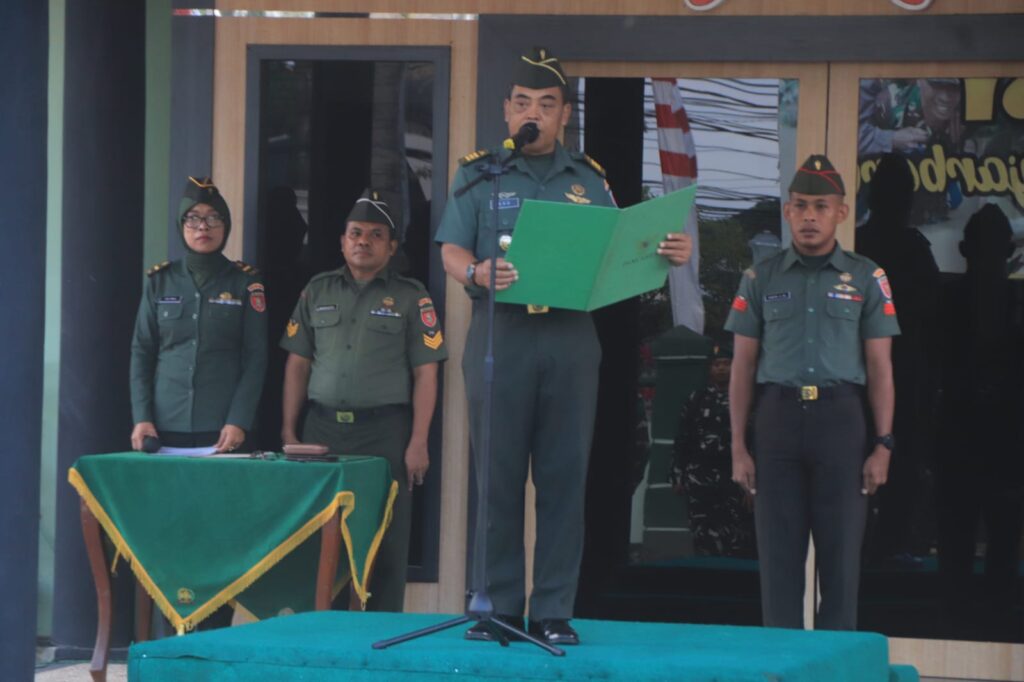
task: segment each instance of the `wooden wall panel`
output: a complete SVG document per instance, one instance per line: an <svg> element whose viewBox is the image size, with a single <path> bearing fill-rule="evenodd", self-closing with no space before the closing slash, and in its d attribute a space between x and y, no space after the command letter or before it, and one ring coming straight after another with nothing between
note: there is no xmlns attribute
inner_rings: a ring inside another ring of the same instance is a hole
<svg viewBox="0 0 1024 682"><path fill-rule="evenodd" d="M730 16L827 15L840 16L871 15L1024 13L1024 4L1017 0L935 0L931 7L921 12L909 12L899 8L887 0L727 0L715 10L696 12L687 8L682 0L519 0L513 4L505 0L294 0L287 5L290 11L407 13L540 14L597 15ZM218 8L232 10L280 10L284 6L280 0L219 0Z"/></svg>
<svg viewBox="0 0 1024 682"><path fill-rule="evenodd" d="M889 640L890 660L894 663L915 665L922 677L950 678L954 680L1024 681L1024 645L974 642L892 638Z"/></svg>
<svg viewBox="0 0 1024 682"><path fill-rule="evenodd" d="M233 211L236 229L245 230L243 186L245 155L246 54L248 44L277 45L369 45L448 46L451 50L451 79L449 135L449 177L454 173L458 158L472 149L475 138L476 65L477 31L474 22L326 20L249 19L217 21L214 89L213 174ZM425 612L462 612L465 583L466 525L466 503L468 491L468 434L461 365L464 340L470 317L470 306L460 287L450 281L448 286L446 328L450 359L444 367L446 390L441 401L444 437L441 453L431 453L446 458L442 478L439 562L439 583L410 583L406 599L407 610ZM234 259L240 256L240 252L226 254ZM231 244L239 246L243 240L234 239Z"/></svg>

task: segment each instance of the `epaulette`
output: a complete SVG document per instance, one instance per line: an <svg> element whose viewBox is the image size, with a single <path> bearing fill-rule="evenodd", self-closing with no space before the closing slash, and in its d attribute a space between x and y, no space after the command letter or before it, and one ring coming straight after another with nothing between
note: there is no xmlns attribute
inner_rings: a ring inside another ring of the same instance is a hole
<svg viewBox="0 0 1024 682"><path fill-rule="evenodd" d="M459 160L459 164L464 166L468 164L487 157L492 154L492 150L482 149L466 155Z"/></svg>
<svg viewBox="0 0 1024 682"><path fill-rule="evenodd" d="M170 265L170 261L165 261L158 264L154 265L147 270L146 274L151 277L157 273L165 269Z"/></svg>
<svg viewBox="0 0 1024 682"><path fill-rule="evenodd" d="M606 176L606 171L599 163L585 153L579 152L571 152L570 155L577 160L582 161L593 169L600 177L605 178Z"/></svg>
<svg viewBox="0 0 1024 682"><path fill-rule="evenodd" d="M408 284L418 291L426 291L425 285L417 279L396 273L394 273L392 277L406 284Z"/></svg>
<svg viewBox="0 0 1024 682"><path fill-rule="evenodd" d="M247 274L255 276L259 274L258 269L251 265L239 260L234 262L234 263L238 269Z"/></svg>

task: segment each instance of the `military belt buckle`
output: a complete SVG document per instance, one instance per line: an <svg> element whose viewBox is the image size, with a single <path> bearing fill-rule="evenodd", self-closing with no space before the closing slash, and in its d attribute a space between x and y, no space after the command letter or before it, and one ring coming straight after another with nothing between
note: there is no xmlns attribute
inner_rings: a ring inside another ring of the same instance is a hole
<svg viewBox="0 0 1024 682"><path fill-rule="evenodd" d="M355 422L355 417L354 412L350 411L336 411L336 419L337 423L345 423L350 424Z"/></svg>
<svg viewBox="0 0 1024 682"><path fill-rule="evenodd" d="M819 399L819 392L817 386L802 386L800 389L800 401L815 401Z"/></svg>
<svg viewBox="0 0 1024 682"><path fill-rule="evenodd" d="M550 309L549 306L544 305L540 305L528 304L527 309L529 314L543 314L548 313Z"/></svg>

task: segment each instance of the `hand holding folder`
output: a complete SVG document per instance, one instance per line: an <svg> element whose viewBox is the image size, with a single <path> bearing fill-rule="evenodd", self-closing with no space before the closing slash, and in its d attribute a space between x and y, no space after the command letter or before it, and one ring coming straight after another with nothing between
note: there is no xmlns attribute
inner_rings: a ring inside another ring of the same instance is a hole
<svg viewBox="0 0 1024 682"><path fill-rule="evenodd" d="M526 200L515 225L512 242L506 256L519 273L519 280L509 288L496 294L495 300L504 303L519 303L586 311L590 311L664 286L669 266L668 260L657 254L658 245L668 233L682 231L695 199L696 185L623 209L609 207Z"/></svg>

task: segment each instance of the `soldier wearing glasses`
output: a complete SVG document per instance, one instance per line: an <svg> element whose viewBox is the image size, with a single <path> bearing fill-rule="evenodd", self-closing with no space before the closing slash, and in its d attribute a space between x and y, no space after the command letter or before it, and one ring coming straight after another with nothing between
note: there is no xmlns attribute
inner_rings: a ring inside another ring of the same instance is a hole
<svg viewBox="0 0 1024 682"><path fill-rule="evenodd" d="M262 388L267 356L266 302L264 288L252 266L228 260L222 253L230 232L231 222L229 207L210 179L189 178L179 208L179 234L187 251L183 259L157 265L149 270L137 316L131 351L131 392L134 427L131 435L132 449L141 450L145 436L159 437L162 446L197 447L214 445L220 453L241 448L253 423Z"/></svg>
<svg viewBox="0 0 1024 682"><path fill-rule="evenodd" d="M803 628L804 569L809 537L813 537L820 575L821 600L815 624L818 629L855 629L860 568L860 553L867 513L867 497L886 481L893 441L894 390L891 359L891 338L900 332L887 274L868 258L843 250L836 241L836 228L848 215L843 180L826 157L814 154L796 171L783 212L793 234L791 247L745 271L725 327L735 335L730 391L733 479L754 497L764 626ZM746 446L745 427L756 395L753 451Z"/></svg>

